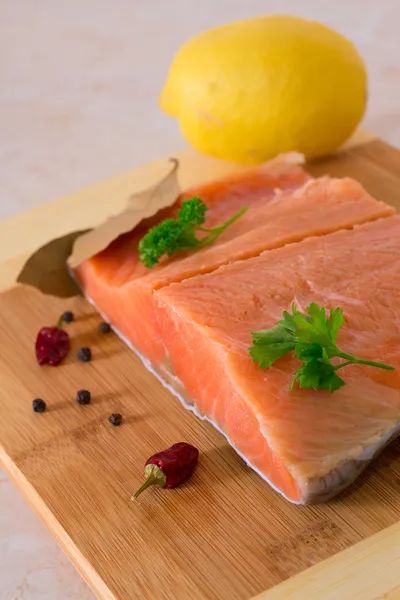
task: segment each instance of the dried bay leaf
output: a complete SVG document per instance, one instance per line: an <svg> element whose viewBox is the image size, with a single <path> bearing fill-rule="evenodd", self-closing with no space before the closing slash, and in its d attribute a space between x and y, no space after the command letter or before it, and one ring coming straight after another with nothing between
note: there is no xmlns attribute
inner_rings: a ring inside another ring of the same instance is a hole
<svg viewBox="0 0 400 600"><path fill-rule="evenodd" d="M70 268L74 268L106 248L119 236L132 230L143 220L153 216L160 210L173 205L180 193L177 174L179 164L178 160L171 158L172 168L160 181L148 188L131 196L128 200L125 210L118 214L110 217L103 223L86 234L77 238L74 244L72 253L68 261Z"/></svg>
<svg viewBox="0 0 400 600"><path fill-rule="evenodd" d="M85 230L71 233L51 241L37 250L27 261L17 278L17 282L34 287L41 291L42 293L59 297L66 298L78 295L80 291L77 285L71 276L68 270L67 260L71 253L75 242L80 237L88 234L89 230Z"/></svg>
<svg viewBox="0 0 400 600"><path fill-rule="evenodd" d="M179 164L177 159L170 159L171 166L167 174L160 180L148 188L129 197L124 210L110 217L96 228L73 232L53 240L41 247L28 259L17 278L17 282L35 287L44 294L65 298L79 295L80 291L78 286L70 274L70 270L109 246L114 239L132 230L142 221L154 215L160 210L174 204L180 193L177 174ZM112 207L112 197L109 203Z"/></svg>

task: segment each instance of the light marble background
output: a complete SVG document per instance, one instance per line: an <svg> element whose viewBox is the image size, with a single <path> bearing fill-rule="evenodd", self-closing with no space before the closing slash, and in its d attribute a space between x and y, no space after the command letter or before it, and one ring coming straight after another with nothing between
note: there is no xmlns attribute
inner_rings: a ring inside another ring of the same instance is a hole
<svg viewBox="0 0 400 600"><path fill-rule="evenodd" d="M394 0L246 0L121 0L0 0L0 219L66 194L101 179L170 153L184 145L175 122L158 111L157 98L171 57L180 44L200 30L232 20L269 12L295 14L320 20L342 32L354 41L367 63L370 79L370 101L364 126L394 144L400 146L400 1ZM0 471L0 600L90 600L93 596L48 533L4 475Z"/></svg>

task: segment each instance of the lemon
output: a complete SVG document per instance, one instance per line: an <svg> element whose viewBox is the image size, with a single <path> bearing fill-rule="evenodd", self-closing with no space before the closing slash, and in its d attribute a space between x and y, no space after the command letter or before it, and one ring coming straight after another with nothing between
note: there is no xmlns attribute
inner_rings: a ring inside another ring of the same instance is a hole
<svg viewBox="0 0 400 600"><path fill-rule="evenodd" d="M160 106L167 113L177 118L184 137L199 151L221 158L247 164L260 163L282 152L293 150L303 153L309 158L332 153L352 134L364 114L367 95L367 79L364 63L352 43L340 34L319 23L295 17L270 15L234 23L204 32L189 41L179 49L172 62L165 86L160 97Z"/></svg>

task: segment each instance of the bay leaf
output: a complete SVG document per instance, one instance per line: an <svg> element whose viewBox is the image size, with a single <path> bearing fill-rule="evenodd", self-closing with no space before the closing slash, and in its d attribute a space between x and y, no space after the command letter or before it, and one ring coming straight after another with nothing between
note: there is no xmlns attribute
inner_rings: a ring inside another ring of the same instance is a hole
<svg viewBox="0 0 400 600"><path fill-rule="evenodd" d="M150 187L132 195L127 201L125 209L121 212L108 218L105 222L76 239L68 263L71 269L75 268L85 261L105 249L119 236L132 230L142 221L154 215L160 210L173 205L180 193L177 174L179 163L177 159L171 158L172 166L167 174L159 181Z"/></svg>
<svg viewBox="0 0 400 600"><path fill-rule="evenodd" d="M89 229L82 231L76 231L55 239L49 242L37 250L27 261L18 276L17 281L19 283L31 286L36 288L45 294L63 298L71 297L80 294L79 288L70 274L68 268L67 261L72 251L74 243L83 235L87 235L90 231Z"/></svg>

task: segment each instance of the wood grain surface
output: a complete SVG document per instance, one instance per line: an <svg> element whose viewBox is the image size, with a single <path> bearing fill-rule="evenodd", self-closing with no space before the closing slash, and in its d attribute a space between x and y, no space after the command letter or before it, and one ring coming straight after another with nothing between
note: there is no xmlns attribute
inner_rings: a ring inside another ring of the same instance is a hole
<svg viewBox="0 0 400 600"><path fill-rule="evenodd" d="M400 555L399 551L400 523L396 524L312 567L285 581L272 589L261 594L254 600L400 600Z"/></svg>
<svg viewBox="0 0 400 600"><path fill-rule="evenodd" d="M239 458L219 433L184 409L113 333L103 337L97 330L99 318L83 299L62 300L42 295L35 289L19 286L0 295L0 462L99 597L106 600L155 599L248 599L399 521L400 509L400 447L396 441L368 469L352 487L328 504L312 507L293 506L276 494ZM311 172L355 176L376 196L400 208L400 154L377 140L331 159L308 166ZM148 490L135 505L129 501L131 493L141 483L144 463L149 455L178 441L194 442L202 454L197 471L189 482L177 490ZM78 317L68 328L74 347L65 363L57 368L38 367L34 359L34 339L40 326L55 323L60 312L71 308ZM91 346L94 358L90 364L78 363L74 354L81 345ZM74 401L77 389L88 388L94 397L91 405L82 407ZM40 396L48 403L48 411L41 415L32 413L31 401ZM113 428L106 420L111 412L121 412L124 420L121 428ZM286 596L281 593L270 598L289 598L289 590ZM300 599L325 596L296 595ZM328 597L343 599L345 594Z"/></svg>

